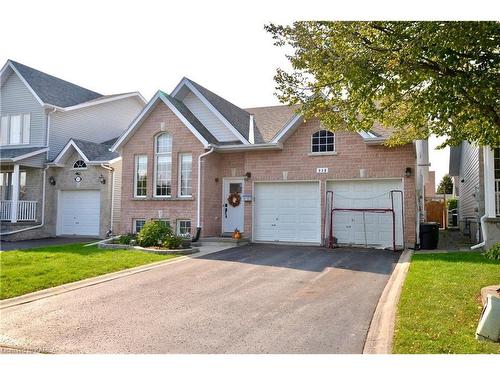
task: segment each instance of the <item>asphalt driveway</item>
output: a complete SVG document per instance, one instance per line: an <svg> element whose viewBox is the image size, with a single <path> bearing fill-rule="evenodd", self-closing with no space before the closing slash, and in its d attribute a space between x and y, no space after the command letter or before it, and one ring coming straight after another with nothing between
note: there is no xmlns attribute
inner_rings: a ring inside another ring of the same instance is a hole
<svg viewBox="0 0 500 375"><path fill-rule="evenodd" d="M331 251L316 247L264 245L256 244L226 250L201 257L177 262L122 278L29 303L0 310L0 343L21 347L61 353L361 353L372 316L379 297L399 256L388 251L356 249L339 249Z"/></svg>

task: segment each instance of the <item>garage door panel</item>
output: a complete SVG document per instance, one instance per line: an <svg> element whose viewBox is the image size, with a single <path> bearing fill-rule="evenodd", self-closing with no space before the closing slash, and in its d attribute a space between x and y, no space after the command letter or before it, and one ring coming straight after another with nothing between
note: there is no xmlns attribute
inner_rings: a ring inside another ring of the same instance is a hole
<svg viewBox="0 0 500 375"><path fill-rule="evenodd" d="M96 190L82 190L80 191L61 191L59 196L60 200L58 216L58 235L85 235L98 236L100 225L100 191Z"/></svg>
<svg viewBox="0 0 500 375"><path fill-rule="evenodd" d="M282 183L255 183L254 232L255 241L306 242L320 243L321 224L319 186L319 182L286 182ZM273 202L273 207L269 210L269 202Z"/></svg>

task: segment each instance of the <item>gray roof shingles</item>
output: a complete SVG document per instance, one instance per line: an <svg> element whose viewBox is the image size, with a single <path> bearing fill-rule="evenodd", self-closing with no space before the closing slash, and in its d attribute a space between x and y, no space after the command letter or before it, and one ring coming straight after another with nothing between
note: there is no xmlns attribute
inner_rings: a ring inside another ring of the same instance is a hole
<svg viewBox="0 0 500 375"><path fill-rule="evenodd" d="M223 98L195 82L187 78L186 78L221 114L247 141L249 137L249 124L250 114L246 111Z"/></svg>
<svg viewBox="0 0 500 375"><path fill-rule="evenodd" d="M85 155L89 161L109 161L119 157L118 153L110 151L109 149L111 146L107 143L96 143L82 140L78 139L72 139L77 146Z"/></svg>
<svg viewBox="0 0 500 375"><path fill-rule="evenodd" d="M47 148L45 147L24 147L22 148L7 148L9 149L1 148L0 151L0 159L5 160L7 160L15 158L36 151Z"/></svg>
<svg viewBox="0 0 500 375"><path fill-rule="evenodd" d="M12 64L26 81L43 103L52 105L64 108L79 104L102 97L103 95L50 75L14 61L10 60Z"/></svg>

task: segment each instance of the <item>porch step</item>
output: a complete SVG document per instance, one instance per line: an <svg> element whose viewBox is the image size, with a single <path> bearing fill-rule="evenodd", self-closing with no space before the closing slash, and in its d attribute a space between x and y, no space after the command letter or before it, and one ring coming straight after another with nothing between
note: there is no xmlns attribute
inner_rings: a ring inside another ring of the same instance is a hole
<svg viewBox="0 0 500 375"><path fill-rule="evenodd" d="M250 239L244 237L239 240L236 240L230 237L203 237L205 238L200 238L199 242L193 243L193 245L200 246L198 245L214 244L221 243L225 244L232 243L238 245L238 246L243 245L250 243Z"/></svg>

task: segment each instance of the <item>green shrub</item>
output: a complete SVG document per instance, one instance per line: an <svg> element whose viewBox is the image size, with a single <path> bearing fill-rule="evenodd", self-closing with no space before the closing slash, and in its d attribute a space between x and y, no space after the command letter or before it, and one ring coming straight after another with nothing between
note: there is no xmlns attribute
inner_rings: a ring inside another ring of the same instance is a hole
<svg viewBox="0 0 500 375"><path fill-rule="evenodd" d="M172 235L167 235L163 240L163 246L167 248L168 249L176 249L180 247L184 240L184 238L180 236L178 236L171 234Z"/></svg>
<svg viewBox="0 0 500 375"><path fill-rule="evenodd" d="M119 239L118 238L118 243L120 244L124 244L129 245L131 240L135 238L134 234L128 233L127 234L121 235Z"/></svg>
<svg viewBox="0 0 500 375"><path fill-rule="evenodd" d="M157 246L161 245L165 238L172 235L172 231L169 225L162 221L153 221L153 220L146 223L141 230L137 235L137 241L140 246L145 247Z"/></svg>
<svg viewBox="0 0 500 375"><path fill-rule="evenodd" d="M458 206L458 200L454 198L453 199L449 199L447 202L448 208L448 210L456 209Z"/></svg>
<svg viewBox="0 0 500 375"><path fill-rule="evenodd" d="M485 255L488 259L495 260L500 260L500 243L497 243L491 247L485 254Z"/></svg>

